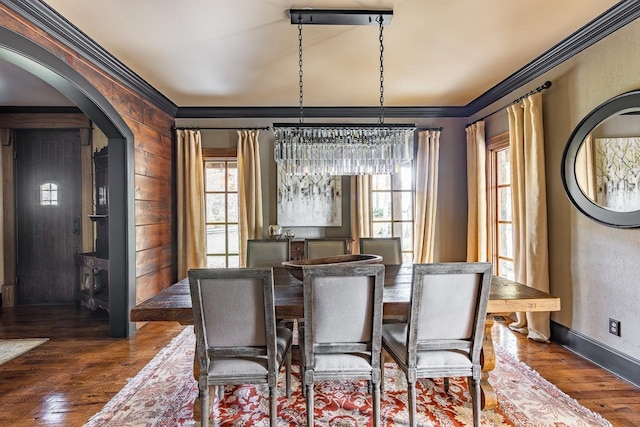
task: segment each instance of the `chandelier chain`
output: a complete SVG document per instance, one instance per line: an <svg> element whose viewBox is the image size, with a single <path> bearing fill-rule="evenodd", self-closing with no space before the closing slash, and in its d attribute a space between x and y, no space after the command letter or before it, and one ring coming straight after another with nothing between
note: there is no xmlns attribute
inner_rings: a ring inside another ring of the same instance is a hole
<svg viewBox="0 0 640 427"><path fill-rule="evenodd" d="M301 124L304 122L303 107L303 70L302 47L302 17L300 14L298 22L298 35L299 47L298 51L299 61L298 66L299 64L299 121Z"/></svg>
<svg viewBox="0 0 640 427"><path fill-rule="evenodd" d="M383 34L383 17L381 14L379 18L379 36L380 48L379 46L380 54L380 112L379 123L384 125L384 62L383 64L384 57Z"/></svg>

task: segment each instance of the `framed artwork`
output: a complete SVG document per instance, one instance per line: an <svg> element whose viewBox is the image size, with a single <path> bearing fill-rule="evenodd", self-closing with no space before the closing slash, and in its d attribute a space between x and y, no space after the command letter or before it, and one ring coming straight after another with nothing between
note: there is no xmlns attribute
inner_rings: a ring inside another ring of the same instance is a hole
<svg viewBox="0 0 640 427"><path fill-rule="evenodd" d="M283 167L278 167L277 182L277 221L280 226L308 226L325 227L342 225L342 199L341 176L310 175L306 176L286 175Z"/></svg>

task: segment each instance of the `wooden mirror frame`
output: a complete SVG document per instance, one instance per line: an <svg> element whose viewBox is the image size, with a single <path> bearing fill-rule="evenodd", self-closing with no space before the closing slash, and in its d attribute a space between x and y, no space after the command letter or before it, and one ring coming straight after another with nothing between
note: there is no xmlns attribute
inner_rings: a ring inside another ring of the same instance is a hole
<svg viewBox="0 0 640 427"><path fill-rule="evenodd" d="M624 212L619 212L604 208L595 203L582 192L578 183L575 171L576 156L585 138L596 127L605 120L614 115L632 111L640 112L640 90L636 90L613 97L601 104L584 117L572 133L564 150L561 165L561 178L567 195L572 204L581 212L593 220L607 226L619 228L635 228L640 227L640 210Z"/></svg>

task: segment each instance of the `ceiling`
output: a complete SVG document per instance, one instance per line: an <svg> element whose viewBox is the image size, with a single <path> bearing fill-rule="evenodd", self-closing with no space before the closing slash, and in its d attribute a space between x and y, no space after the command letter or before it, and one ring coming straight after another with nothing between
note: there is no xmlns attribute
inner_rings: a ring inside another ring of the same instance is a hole
<svg viewBox="0 0 640 427"><path fill-rule="evenodd" d="M241 0L227 1L195 0L111 0L103 2L80 0L46 0L47 4L179 107L278 107L299 105L297 26L290 23L289 9L393 9L393 19L384 29L384 106L464 106L513 74L616 4L617 0L455 0L373 0L333 1ZM377 25L352 26L304 25L303 33L304 106L379 106L379 45ZM15 66L0 60L0 106L63 106L71 104L53 89Z"/></svg>

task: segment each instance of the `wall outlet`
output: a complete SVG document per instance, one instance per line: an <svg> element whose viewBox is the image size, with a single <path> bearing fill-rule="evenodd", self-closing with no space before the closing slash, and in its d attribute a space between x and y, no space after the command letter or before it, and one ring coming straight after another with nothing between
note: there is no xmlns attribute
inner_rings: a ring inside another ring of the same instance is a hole
<svg viewBox="0 0 640 427"><path fill-rule="evenodd" d="M610 333L617 336L621 336L621 329L620 331L621 326L621 322L617 320L610 318L609 319L609 333Z"/></svg>

